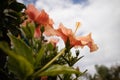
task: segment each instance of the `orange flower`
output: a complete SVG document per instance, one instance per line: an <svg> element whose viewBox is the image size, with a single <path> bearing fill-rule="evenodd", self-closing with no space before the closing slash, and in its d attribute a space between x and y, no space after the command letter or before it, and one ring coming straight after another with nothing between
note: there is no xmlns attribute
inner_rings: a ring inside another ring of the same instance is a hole
<svg viewBox="0 0 120 80"><path fill-rule="evenodd" d="M80 45L81 44L80 41L76 40L72 31L72 30L65 27L64 26L63 24L60 24L59 27L56 32L56 35L62 38L65 44L66 43L68 38L70 42L70 46L72 47L76 45Z"/></svg>
<svg viewBox="0 0 120 80"><path fill-rule="evenodd" d="M70 46L71 48L75 46L79 46L83 47L87 45L90 49L90 52L92 52L98 49L97 45L95 44L94 43L94 42L91 37L91 34L88 35L84 37L76 37L75 34L80 25L80 22L77 22L76 25L76 29L74 33L73 34L72 30L65 27L64 26L63 24L60 24L58 29L56 31L53 27L53 23L54 24L53 20L49 18L49 15L43 10L39 11L31 4L30 3L25 11L26 14L28 14L29 18L37 23L38 23L39 27L36 28L35 31L34 37L39 38L41 34L40 29L41 26L44 26L45 32L44 30L44 34L48 36L55 35L59 36L63 39L64 43L66 43L68 38L70 41Z"/></svg>
<svg viewBox="0 0 120 80"><path fill-rule="evenodd" d="M39 11L33 6L35 5L29 4L26 10L25 11L25 12L30 18L31 19L40 25L44 26L48 26L48 25L52 26L53 24L54 23L52 19L50 19L48 14L43 10Z"/></svg>
<svg viewBox="0 0 120 80"><path fill-rule="evenodd" d="M92 52L98 49L97 45L95 44L94 43L94 42L91 37L91 34L88 35L84 37L77 37L73 34L72 30L65 27L64 26L63 24L60 24L58 29L57 30L56 35L61 37L64 41L64 43L66 43L68 38L70 42L70 46L71 48L77 46L83 47L87 45L90 49L90 52Z"/></svg>
<svg viewBox="0 0 120 80"><path fill-rule="evenodd" d="M55 34L55 30L53 28L53 24L54 24L53 20L49 18L49 15L43 10L39 11L33 6L35 5L29 4L26 10L25 9L25 13L28 15L28 19L29 18L35 22L40 26L40 27L38 27L35 32L35 37L36 37L40 36L38 34L40 34L40 29L39 31L38 28L39 28L42 26L44 26L45 31L44 34L46 34L48 36ZM38 33L38 32L39 32L39 33Z"/></svg>

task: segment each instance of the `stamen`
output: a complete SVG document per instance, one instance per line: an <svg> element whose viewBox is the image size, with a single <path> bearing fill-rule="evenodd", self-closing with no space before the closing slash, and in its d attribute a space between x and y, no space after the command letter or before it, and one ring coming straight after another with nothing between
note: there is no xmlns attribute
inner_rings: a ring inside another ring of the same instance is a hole
<svg viewBox="0 0 120 80"><path fill-rule="evenodd" d="M76 33L76 32L80 26L81 25L80 22L76 22L76 28L74 34Z"/></svg>

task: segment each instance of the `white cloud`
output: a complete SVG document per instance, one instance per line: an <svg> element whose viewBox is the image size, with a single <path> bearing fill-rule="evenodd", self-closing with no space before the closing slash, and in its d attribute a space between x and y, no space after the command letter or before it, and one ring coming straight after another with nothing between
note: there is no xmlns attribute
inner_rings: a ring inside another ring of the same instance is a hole
<svg viewBox="0 0 120 80"><path fill-rule="evenodd" d="M100 64L107 64L112 62L116 62L120 61L119 56L120 56L119 52L120 42L119 44L120 38L119 31L118 31L120 28L119 29L120 23L120 17L119 19L120 13L120 7L119 5L120 1L118 0L110 0L112 1L106 0L98 0L94 1L96 0L91 0L89 4L89 6L87 6L87 7L83 9L82 18L84 21L82 22L84 22L83 26L85 30L85 31L89 32L89 31L93 32L93 37L95 40L99 45L99 50L95 53L97 54L91 55L88 54L82 62L81 63L80 61L81 65L85 63L88 63L88 67L89 65Z"/></svg>
<svg viewBox="0 0 120 80"><path fill-rule="evenodd" d="M120 39L119 30L120 30L119 25L120 27L120 4L120 0L88 0L88 5L74 4L70 1L72 0L49 0L37 0L36 5L37 8L40 9L45 9L46 13L47 11L49 15L53 19L55 23L55 27L57 27L61 21L66 27L68 27L74 30L75 28L75 22L77 21L81 21L82 25L80 29L77 31L77 35L81 34L82 33L86 33L84 34L91 32L93 33L93 38L98 45L99 46L99 50L98 51L91 54L88 52L88 48L85 48L81 51L82 55L86 55L85 56L77 65L83 66L84 68L82 69L89 68L92 66L96 64L108 64L108 63L120 61L119 56L120 56L119 52L120 42L119 44Z"/></svg>

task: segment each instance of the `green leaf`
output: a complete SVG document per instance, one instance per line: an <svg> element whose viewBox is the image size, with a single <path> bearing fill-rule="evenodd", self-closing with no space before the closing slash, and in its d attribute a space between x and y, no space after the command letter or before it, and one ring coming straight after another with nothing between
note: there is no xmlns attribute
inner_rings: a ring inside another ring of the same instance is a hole
<svg viewBox="0 0 120 80"><path fill-rule="evenodd" d="M47 49L50 49L48 50L53 51L54 47L50 42L48 45L47 43Z"/></svg>
<svg viewBox="0 0 120 80"><path fill-rule="evenodd" d="M41 60L45 52L45 46L42 46L37 55L36 58L35 64L35 68L38 68L40 63L41 63Z"/></svg>
<svg viewBox="0 0 120 80"><path fill-rule="evenodd" d="M59 57L64 54L65 48L61 50L58 54L59 55L57 55L52 59L45 65L40 69L33 74L33 77L35 77L39 76L40 73L46 69Z"/></svg>
<svg viewBox="0 0 120 80"><path fill-rule="evenodd" d="M25 42L20 39L18 39L14 36L13 35L9 35L10 38L13 44L13 48L17 54L25 58L32 64L34 64L34 59L33 54L34 54L32 50Z"/></svg>
<svg viewBox="0 0 120 80"><path fill-rule="evenodd" d="M70 74L75 73L76 74L80 74L80 72L75 69L74 69L71 67L70 67L63 65L53 65L47 69L39 74L39 76L55 76L61 74Z"/></svg>
<svg viewBox="0 0 120 80"><path fill-rule="evenodd" d="M25 79L33 73L33 69L34 69L31 63L28 62L30 61L28 61L23 57L19 55L14 55L19 59L12 58L14 57L9 57L8 62L8 68L10 71L11 72L12 72L16 75L22 80L24 80Z"/></svg>
<svg viewBox="0 0 120 80"><path fill-rule="evenodd" d="M9 71L13 72L14 74L18 76L19 79L24 80L33 73L33 69L34 69L32 64L25 58L23 56L19 55L15 52L11 50L8 46L9 45L4 42L0 42L0 47L8 56L8 67Z"/></svg>
<svg viewBox="0 0 120 80"><path fill-rule="evenodd" d="M22 29L24 32L27 38L33 38L35 29L35 24L31 23L27 23L27 26L22 27Z"/></svg>

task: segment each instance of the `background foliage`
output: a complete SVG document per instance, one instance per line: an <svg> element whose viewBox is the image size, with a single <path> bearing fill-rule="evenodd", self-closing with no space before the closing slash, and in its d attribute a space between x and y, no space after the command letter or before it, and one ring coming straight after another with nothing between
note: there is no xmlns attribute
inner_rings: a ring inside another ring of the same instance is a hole
<svg viewBox="0 0 120 80"><path fill-rule="evenodd" d="M120 80L120 66L118 65L114 65L110 67L107 67L103 65L97 65L95 66L96 72L94 75L92 75L88 73L85 74L84 77L85 80Z"/></svg>

